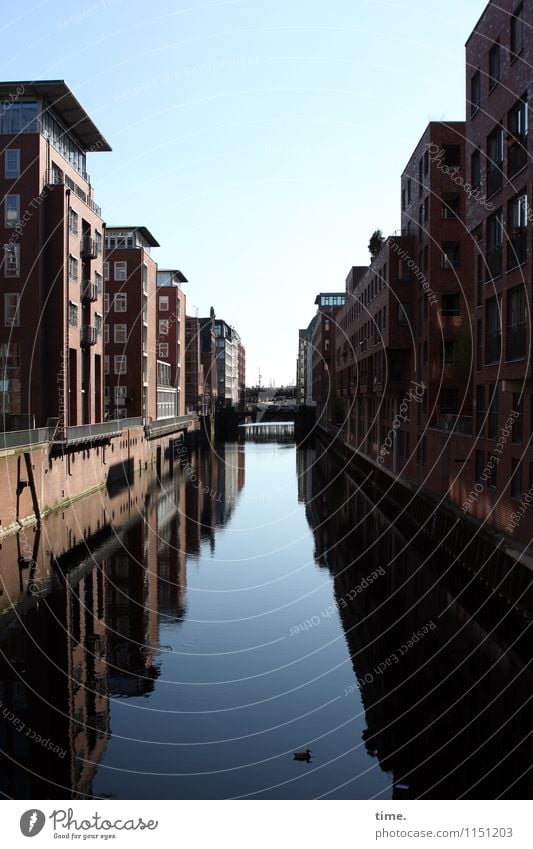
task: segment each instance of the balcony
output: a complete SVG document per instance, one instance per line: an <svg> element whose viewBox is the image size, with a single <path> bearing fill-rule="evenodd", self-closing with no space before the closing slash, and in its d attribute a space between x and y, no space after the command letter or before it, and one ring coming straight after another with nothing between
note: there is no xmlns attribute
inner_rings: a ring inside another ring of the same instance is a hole
<svg viewBox="0 0 533 849"><path fill-rule="evenodd" d="M99 253L97 241L89 236L84 236L81 241L80 246L80 255L83 260L89 260L96 259Z"/></svg>
<svg viewBox="0 0 533 849"><path fill-rule="evenodd" d="M84 326L81 332L80 343L82 348L87 348L96 344L98 336L96 327L92 326Z"/></svg>
<svg viewBox="0 0 533 849"><path fill-rule="evenodd" d="M511 236L508 242L507 257L507 270L511 270L527 261L527 227L517 227L512 231Z"/></svg>
<svg viewBox="0 0 533 849"><path fill-rule="evenodd" d="M472 417L452 414L442 414L433 418L430 424L430 428L448 433L452 433L470 436L472 435L473 426Z"/></svg>
<svg viewBox="0 0 533 849"><path fill-rule="evenodd" d="M44 182L45 186L64 185L72 191L101 219L101 207L94 202L91 197L80 188L71 178L59 171L52 169L45 172ZM87 175L87 182L90 180Z"/></svg>
<svg viewBox="0 0 533 849"><path fill-rule="evenodd" d="M99 288L96 282L88 280L82 282L81 289L81 299L83 303L91 303L97 301L99 294Z"/></svg>

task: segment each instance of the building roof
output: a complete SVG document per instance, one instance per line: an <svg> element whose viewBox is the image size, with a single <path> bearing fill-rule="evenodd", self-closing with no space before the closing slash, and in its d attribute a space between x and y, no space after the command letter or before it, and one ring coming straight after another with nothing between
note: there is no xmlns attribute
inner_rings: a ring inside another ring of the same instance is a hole
<svg viewBox="0 0 533 849"><path fill-rule="evenodd" d="M320 305L321 297L340 297L345 298L347 292L343 291L341 292L321 292L317 295L314 303Z"/></svg>
<svg viewBox="0 0 533 849"><path fill-rule="evenodd" d="M0 100L6 101L19 102L29 96L46 100L66 130L71 131L86 151L104 151L109 152L112 148L90 118L66 83L62 80L49 80L47 81L8 81L0 82Z"/></svg>
<svg viewBox="0 0 533 849"><path fill-rule="evenodd" d="M106 227L106 236L111 231L117 231L121 233L126 233L139 232L151 247L160 247L159 244L147 228L143 226L122 226L110 225Z"/></svg>

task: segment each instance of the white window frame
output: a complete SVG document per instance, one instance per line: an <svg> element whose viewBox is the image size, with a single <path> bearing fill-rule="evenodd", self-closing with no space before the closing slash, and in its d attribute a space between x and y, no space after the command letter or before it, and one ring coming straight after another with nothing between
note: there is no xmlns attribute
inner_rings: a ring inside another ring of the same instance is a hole
<svg viewBox="0 0 533 849"><path fill-rule="evenodd" d="M161 319L158 323L158 332L160 336L169 336L169 319Z"/></svg>
<svg viewBox="0 0 533 849"><path fill-rule="evenodd" d="M9 243L9 244L4 245L4 277L9 278L16 278L20 277L20 244ZM10 253L15 259L14 264L12 263L9 267L7 258Z"/></svg>
<svg viewBox="0 0 533 849"><path fill-rule="evenodd" d="M108 354L104 354L104 373L105 375L109 375L110 363L110 358Z"/></svg>
<svg viewBox="0 0 533 849"><path fill-rule="evenodd" d="M114 324L114 344L125 344L127 341L128 328L126 323L120 323Z"/></svg>
<svg viewBox="0 0 533 849"><path fill-rule="evenodd" d="M109 344L109 335L110 337L109 330L109 324L105 321L104 326L103 337L105 345Z"/></svg>
<svg viewBox="0 0 533 849"><path fill-rule="evenodd" d="M114 281L127 281L127 261L115 261L114 264Z"/></svg>
<svg viewBox="0 0 533 849"><path fill-rule="evenodd" d="M79 266L78 259L69 253L68 270L69 280L76 282L78 279L79 270Z"/></svg>
<svg viewBox="0 0 533 849"><path fill-rule="evenodd" d="M4 173L6 179L14 179L20 177L20 149L14 148L8 148L5 150ZM16 165L10 168L9 161L10 155L14 155Z"/></svg>
<svg viewBox="0 0 533 849"><path fill-rule="evenodd" d="M162 312L168 312L169 310L169 298L168 294L163 296L159 296L159 310Z"/></svg>
<svg viewBox="0 0 533 849"><path fill-rule="evenodd" d="M68 317L69 327L77 328L79 324L79 308L78 304L72 301L69 301L69 313Z"/></svg>
<svg viewBox="0 0 533 849"><path fill-rule="evenodd" d="M108 282L110 278L109 277L109 263L110 262L106 261L103 263L104 281Z"/></svg>
<svg viewBox="0 0 533 849"><path fill-rule="evenodd" d="M8 194L5 195L4 204L4 225L6 229L12 229L20 225L20 194ZM16 218L10 218L9 213L10 207L10 203L13 198L15 201L15 212Z"/></svg>
<svg viewBox="0 0 533 849"><path fill-rule="evenodd" d="M78 235L79 229L79 218L78 214L74 209L70 208L69 211L69 232L74 235Z"/></svg>
<svg viewBox="0 0 533 849"><path fill-rule="evenodd" d="M114 356L114 375L123 375L127 374L127 354L119 354Z"/></svg>
<svg viewBox="0 0 533 849"><path fill-rule="evenodd" d="M169 344L160 342L158 346L158 357L162 359L167 358L168 358L169 354Z"/></svg>
<svg viewBox="0 0 533 849"><path fill-rule="evenodd" d="M127 312L127 293L117 293L114 297L114 313L123 313Z"/></svg>
<svg viewBox="0 0 533 849"><path fill-rule="evenodd" d="M4 326L9 327L20 327L20 293L4 293Z"/></svg>

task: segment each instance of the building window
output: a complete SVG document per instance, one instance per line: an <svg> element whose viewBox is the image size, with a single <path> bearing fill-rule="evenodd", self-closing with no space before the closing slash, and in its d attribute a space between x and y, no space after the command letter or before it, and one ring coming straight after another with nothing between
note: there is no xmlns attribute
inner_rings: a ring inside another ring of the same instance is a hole
<svg viewBox="0 0 533 849"><path fill-rule="evenodd" d="M98 256L102 254L103 246L103 238L102 233L95 229L95 235L96 251Z"/></svg>
<svg viewBox="0 0 533 849"><path fill-rule="evenodd" d="M169 331L169 321L166 319L159 321L158 328L159 335L168 335Z"/></svg>
<svg viewBox="0 0 533 849"><path fill-rule="evenodd" d="M460 264L460 247L459 243L443 243L442 248L441 264L443 268L458 268Z"/></svg>
<svg viewBox="0 0 533 849"><path fill-rule="evenodd" d="M491 132L487 138L487 198L498 192L502 188L503 180L503 128L498 126Z"/></svg>
<svg viewBox="0 0 533 849"><path fill-rule="evenodd" d="M106 282L109 281L109 262L107 261L103 263L104 279Z"/></svg>
<svg viewBox="0 0 533 849"><path fill-rule="evenodd" d="M169 297L167 296L159 296L159 310L162 311L168 311L169 309Z"/></svg>
<svg viewBox="0 0 533 849"><path fill-rule="evenodd" d="M143 289L146 293L147 290L148 282L148 269L146 264L142 264L142 281Z"/></svg>
<svg viewBox="0 0 533 849"><path fill-rule="evenodd" d="M489 84L489 92L493 90L500 80L500 47L499 43L495 43L491 48L489 52L488 68Z"/></svg>
<svg viewBox="0 0 533 849"><path fill-rule="evenodd" d="M443 161L445 165L452 167L460 167L460 145L456 144L443 144L443 148L444 156Z"/></svg>
<svg viewBox="0 0 533 849"><path fill-rule="evenodd" d="M168 358L169 354L169 344L167 343L159 343L158 350L158 355L159 357L164 359Z"/></svg>
<svg viewBox="0 0 533 849"><path fill-rule="evenodd" d="M108 376L110 368L110 364L109 359L110 361L109 355L105 354L104 357L104 374Z"/></svg>
<svg viewBox="0 0 533 849"><path fill-rule="evenodd" d="M503 211L500 209L487 219L487 260L486 264L492 279L501 275L502 271L502 257L504 233L503 216Z"/></svg>
<svg viewBox="0 0 533 849"><path fill-rule="evenodd" d="M410 205L412 198L412 182L410 178L409 178L407 182L407 204Z"/></svg>
<svg viewBox="0 0 533 849"><path fill-rule="evenodd" d="M475 456L475 482L479 484L483 484L484 468L484 452L476 449Z"/></svg>
<svg viewBox="0 0 533 849"><path fill-rule="evenodd" d="M454 218L452 219L459 218L460 214L460 197L458 193L444 193L442 200L442 217L447 219Z"/></svg>
<svg viewBox="0 0 533 849"><path fill-rule="evenodd" d="M20 277L20 245L16 244L8 244L4 246L4 276L7 278Z"/></svg>
<svg viewBox="0 0 533 849"><path fill-rule="evenodd" d="M68 315L69 325L72 327L78 327L78 305L71 301L69 302Z"/></svg>
<svg viewBox="0 0 533 849"><path fill-rule="evenodd" d="M508 209L508 231L507 254L507 266L508 270L516 267L526 262L527 256L527 232L528 210L527 195L525 191L509 202Z"/></svg>
<svg viewBox="0 0 533 849"><path fill-rule="evenodd" d="M127 355L122 354L114 356L114 375L123 375L127 374Z"/></svg>
<svg viewBox="0 0 533 849"><path fill-rule="evenodd" d="M457 344L455 340L444 340L443 347L443 352L444 364L453 364L456 362L456 358Z"/></svg>
<svg viewBox="0 0 533 849"><path fill-rule="evenodd" d="M127 311L127 293L119 293L114 296L114 311L117 313L123 313Z"/></svg>
<svg viewBox="0 0 533 849"><path fill-rule="evenodd" d="M103 318L101 314L96 312L94 320L96 333L97 337L99 337L102 335L103 325Z"/></svg>
<svg viewBox="0 0 533 849"><path fill-rule="evenodd" d="M498 435L499 401L498 384L490 384L489 391L490 403L488 417L488 439L496 439Z"/></svg>
<svg viewBox="0 0 533 849"><path fill-rule="evenodd" d="M18 226L20 222L20 195L16 194L6 194L4 206L5 216L5 228L13 228Z"/></svg>
<svg viewBox="0 0 533 849"><path fill-rule="evenodd" d="M506 358L509 360L520 359L524 357L526 353L526 305L525 290L524 286L519 286L508 291L507 295L506 338Z"/></svg>
<svg viewBox="0 0 533 849"><path fill-rule="evenodd" d="M476 388L476 432L478 436L482 436L484 429L484 422L486 413L485 404L485 385L479 384Z"/></svg>
<svg viewBox="0 0 533 849"><path fill-rule="evenodd" d="M99 272L95 272L95 275L94 280L96 288L98 295L101 295L103 290L103 280L102 276Z"/></svg>
<svg viewBox="0 0 533 849"><path fill-rule="evenodd" d="M20 295L17 293L4 293L4 325L7 327L20 327Z"/></svg>
<svg viewBox="0 0 533 849"><path fill-rule="evenodd" d="M515 175L524 168L528 161L527 139L528 129L528 116L527 91L514 105L508 113L508 133L507 137L508 149L508 173L510 178Z"/></svg>
<svg viewBox="0 0 533 849"><path fill-rule="evenodd" d="M104 315L106 315L109 313L110 305L110 297L109 293L105 293L104 296Z"/></svg>
<svg viewBox="0 0 533 849"><path fill-rule="evenodd" d="M405 188L403 188L401 194L401 207L402 211L405 211L406 207L406 192Z"/></svg>
<svg viewBox="0 0 533 849"><path fill-rule="evenodd" d="M485 362L489 364L498 362L501 354L501 304L500 297L492 297L486 301L486 329L485 352Z"/></svg>
<svg viewBox="0 0 533 849"><path fill-rule="evenodd" d="M510 27L510 37L511 59L514 59L522 51L524 40L523 3L520 3L514 12L511 16Z"/></svg>
<svg viewBox="0 0 533 849"><path fill-rule="evenodd" d="M109 340L110 336L109 331L109 324L106 322L104 325L104 343L105 345L109 344Z"/></svg>
<svg viewBox="0 0 533 849"><path fill-rule="evenodd" d="M476 370L478 371L482 370L483 366L483 323L482 319L477 319L477 332L476 359Z"/></svg>
<svg viewBox="0 0 533 849"><path fill-rule="evenodd" d="M471 118L479 111L481 95L480 76L480 72L476 71L471 77L470 90L470 106Z"/></svg>
<svg viewBox="0 0 533 849"><path fill-rule="evenodd" d="M127 341L127 324L114 324L114 344L125 344Z"/></svg>
<svg viewBox="0 0 533 849"><path fill-rule="evenodd" d="M127 280L127 261L120 261L118 262L114 262L114 281L123 281Z"/></svg>
<svg viewBox="0 0 533 849"><path fill-rule="evenodd" d="M5 179L12 179L20 177L20 149L8 148L5 152Z"/></svg>
<svg viewBox="0 0 533 849"><path fill-rule="evenodd" d="M78 234L78 215L73 209L69 209L69 229L71 234L76 235Z"/></svg>
<svg viewBox="0 0 533 849"><path fill-rule="evenodd" d="M471 180L472 188L476 189L481 186L481 152L478 147L471 155Z"/></svg>
<svg viewBox="0 0 533 849"><path fill-rule="evenodd" d="M459 407L458 398L458 391L455 389L442 389L439 397L441 414L446 415L457 415Z"/></svg>
<svg viewBox="0 0 533 849"><path fill-rule="evenodd" d="M522 443L523 435L523 395L518 393L513 393L512 411L517 414L512 425L512 443L517 444Z"/></svg>
<svg viewBox="0 0 533 849"><path fill-rule="evenodd" d="M520 460L516 458L511 458L511 471L510 494L513 499L521 499L523 494L522 477L522 464Z"/></svg>
<svg viewBox="0 0 533 849"><path fill-rule="evenodd" d="M443 294L441 297L441 315L446 316L458 316L460 313L460 298L459 293L454 293L452 294Z"/></svg>
<svg viewBox="0 0 533 849"><path fill-rule="evenodd" d="M69 274L69 279L72 281L78 281L78 260L70 254L69 256L68 264Z"/></svg>
<svg viewBox="0 0 533 849"><path fill-rule="evenodd" d="M410 304L406 303L398 304L398 326L408 326L410 323Z"/></svg>

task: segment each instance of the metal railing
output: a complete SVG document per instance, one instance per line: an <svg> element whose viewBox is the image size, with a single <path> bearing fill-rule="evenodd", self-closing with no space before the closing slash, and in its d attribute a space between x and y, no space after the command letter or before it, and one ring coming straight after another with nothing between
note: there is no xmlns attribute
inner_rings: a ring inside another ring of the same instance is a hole
<svg viewBox="0 0 533 849"><path fill-rule="evenodd" d="M98 298L99 292L99 288L96 282L89 280L84 280L81 284L81 300L84 302L95 302Z"/></svg>
<svg viewBox="0 0 533 849"><path fill-rule="evenodd" d="M98 336L96 327L92 326L86 326L82 328L80 342L83 347L88 347L96 344Z"/></svg>
<svg viewBox="0 0 533 849"><path fill-rule="evenodd" d="M469 416L461 416L453 414L442 414L433 418L430 424L430 428L444 432L454 433L471 436L473 432L473 419Z"/></svg>
<svg viewBox="0 0 533 849"><path fill-rule="evenodd" d="M148 438L152 438L164 433L169 433L173 431L179 430L192 424L197 421L198 417L196 414L188 415L152 421L145 425L145 433Z"/></svg>
<svg viewBox="0 0 533 849"><path fill-rule="evenodd" d="M101 218L101 207L97 204L67 175L58 172L54 170L48 170L45 175L44 181L45 185L51 186L58 185L65 185L79 197L97 216Z"/></svg>
<svg viewBox="0 0 533 849"><path fill-rule="evenodd" d="M43 428L19 431L5 432L0 432L0 450L7 450L49 442L53 431L48 427Z"/></svg>

